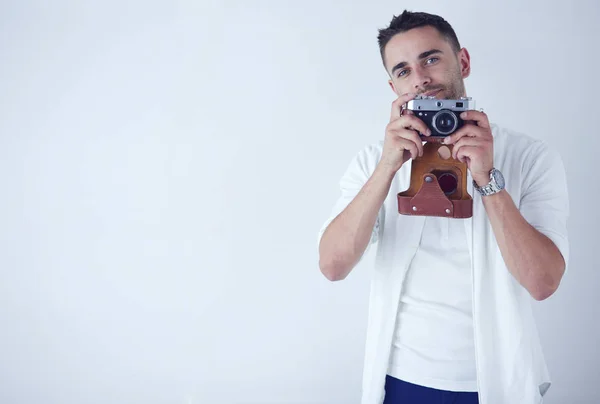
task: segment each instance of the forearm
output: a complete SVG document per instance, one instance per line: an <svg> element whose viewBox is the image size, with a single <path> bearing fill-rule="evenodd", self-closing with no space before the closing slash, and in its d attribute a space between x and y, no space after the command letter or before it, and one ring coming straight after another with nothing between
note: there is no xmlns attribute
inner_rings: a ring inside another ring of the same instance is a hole
<svg viewBox="0 0 600 404"><path fill-rule="evenodd" d="M507 191L504 190L496 194L483 197L483 202L497 241L501 253L508 269L521 285L525 287L536 300L542 300L550 296L557 289L564 271L565 265L563 258L559 250L550 239L538 231L526 221L517 208Z"/></svg>
<svg viewBox="0 0 600 404"><path fill-rule="evenodd" d="M321 271L330 281L341 280L348 275L364 253L369 242L378 213L389 191L394 172L383 165L379 165L360 191L344 210L329 224L321 239L319 247L319 263Z"/></svg>

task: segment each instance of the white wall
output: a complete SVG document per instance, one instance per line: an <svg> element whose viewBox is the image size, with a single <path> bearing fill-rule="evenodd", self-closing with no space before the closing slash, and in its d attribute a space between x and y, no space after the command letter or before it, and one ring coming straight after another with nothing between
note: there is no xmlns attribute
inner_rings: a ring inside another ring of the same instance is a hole
<svg viewBox="0 0 600 404"><path fill-rule="evenodd" d="M597 245L598 211L597 159L598 147L598 20L600 8L597 2L468 2L202 1L56 2L4 0L0 5L0 264L0 403L207 403L359 403L370 267L373 252L344 282L330 283L318 272L316 236L338 194L338 180L355 153L366 144L382 138L393 96L377 52L376 33L405 8L434 12L448 18L472 56L472 76L466 81L467 91L494 121L545 140L561 151L568 174L572 212L570 272L554 297L535 305L541 336L554 382L546 403L595 403L600 372Z"/></svg>

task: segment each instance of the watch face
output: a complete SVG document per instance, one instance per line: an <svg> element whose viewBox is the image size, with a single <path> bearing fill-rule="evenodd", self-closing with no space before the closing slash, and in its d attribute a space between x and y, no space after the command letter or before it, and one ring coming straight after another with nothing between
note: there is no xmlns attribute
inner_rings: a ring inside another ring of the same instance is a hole
<svg viewBox="0 0 600 404"><path fill-rule="evenodd" d="M495 169L494 169L492 173L494 179L497 185L500 189L504 189L505 185L505 181L503 176L501 172L499 170Z"/></svg>

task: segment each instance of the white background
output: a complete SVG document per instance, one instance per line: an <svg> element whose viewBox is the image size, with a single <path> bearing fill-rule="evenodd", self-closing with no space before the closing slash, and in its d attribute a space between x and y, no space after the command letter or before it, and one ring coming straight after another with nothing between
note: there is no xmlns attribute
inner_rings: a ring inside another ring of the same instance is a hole
<svg viewBox="0 0 600 404"><path fill-rule="evenodd" d="M370 269L375 248L344 282L330 283L318 272L317 233L338 196L338 181L353 156L366 145L382 138L394 97L379 57L376 33L405 8L436 13L448 19L472 57L472 76L466 80L467 90L494 122L547 141L561 152L568 176L572 214L569 223L571 247L570 271L555 296L534 306L553 383L545 403L597 403L600 372L597 244L598 236L598 124L600 5L592 0L571 2L359 1L212 1L43 2L3 0L0 7L0 403L162 403L193 404L268 403L359 403Z"/></svg>

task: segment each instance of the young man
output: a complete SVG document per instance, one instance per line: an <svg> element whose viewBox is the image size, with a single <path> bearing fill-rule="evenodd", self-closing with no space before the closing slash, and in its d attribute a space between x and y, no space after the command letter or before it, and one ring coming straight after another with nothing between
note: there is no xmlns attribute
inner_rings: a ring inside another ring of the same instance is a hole
<svg viewBox="0 0 600 404"><path fill-rule="evenodd" d="M413 114L401 113L401 106L419 93L452 100L466 95L464 80L470 73L470 54L459 43L451 26L440 16L406 12L393 18L389 27L379 31L379 44L384 65L390 77L389 84L398 97L392 104L390 121L382 141L367 146L356 155L341 180L341 195L319 233L319 263L322 273L331 281L344 279L362 258L370 245L377 242L377 256L372 279L362 393L362 404L428 403L539 404L551 383L531 308L532 300L545 300L557 290L568 262L568 242L566 225L569 210L565 173L560 157L543 142L492 124L483 111L468 111L462 118L470 122L446 139L453 157L468 164L468 190L473 199L473 217L466 219L399 215L397 195L410 185L411 160L423 153L423 144L416 132L427 133L428 127Z"/></svg>

